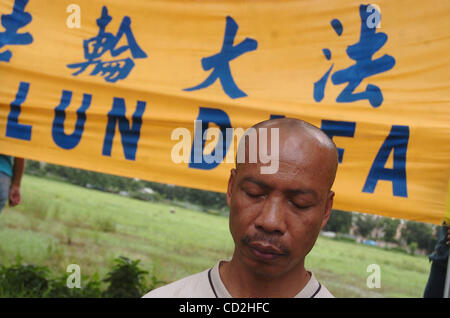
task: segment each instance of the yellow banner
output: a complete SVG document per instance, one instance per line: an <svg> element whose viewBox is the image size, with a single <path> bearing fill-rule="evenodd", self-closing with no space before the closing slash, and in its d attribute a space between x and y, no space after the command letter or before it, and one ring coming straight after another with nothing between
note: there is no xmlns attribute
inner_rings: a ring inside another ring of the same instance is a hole
<svg viewBox="0 0 450 318"><path fill-rule="evenodd" d="M319 127L333 139L339 148L340 162L334 189L336 193L335 208L440 224L445 216L450 166L450 0L396 1L380 0L372 4L355 1L275 1L160 1L138 0L119 1L65 0L30 1L22 0L0 0L0 153L107 173L215 191L225 191L235 148L231 138L225 138L227 130L247 127L271 117L285 116L303 119Z"/></svg>

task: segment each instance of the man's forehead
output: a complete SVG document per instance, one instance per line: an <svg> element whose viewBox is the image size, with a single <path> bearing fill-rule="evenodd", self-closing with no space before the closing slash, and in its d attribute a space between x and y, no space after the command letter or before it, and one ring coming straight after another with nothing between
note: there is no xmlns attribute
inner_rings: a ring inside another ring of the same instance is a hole
<svg viewBox="0 0 450 318"><path fill-rule="evenodd" d="M320 165L315 160L288 160L281 158L278 162L278 170L272 174L265 174L261 173L261 166L264 166L260 162L254 163L241 163L238 170L242 178L250 177L259 179L260 180L272 180L276 179L291 180L298 180L299 185L302 180L308 181L309 179L320 178L320 175L325 172L324 169L320 169Z"/></svg>

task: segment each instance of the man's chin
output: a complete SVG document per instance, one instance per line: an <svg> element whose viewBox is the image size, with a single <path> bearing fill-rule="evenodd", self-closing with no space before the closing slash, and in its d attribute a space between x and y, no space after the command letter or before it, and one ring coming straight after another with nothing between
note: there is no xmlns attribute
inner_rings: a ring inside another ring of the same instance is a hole
<svg viewBox="0 0 450 318"><path fill-rule="evenodd" d="M282 257L278 257L274 259L262 259L253 255L248 255L250 256L245 257L244 263L249 271L253 273L254 275L263 277L266 279L276 278L285 271L286 265L286 256Z"/></svg>
<svg viewBox="0 0 450 318"><path fill-rule="evenodd" d="M283 270L276 266L272 265L262 264L264 265L249 266L249 271L251 271L255 276L260 278L262 280L271 281L269 280L274 280L278 278L282 275L283 271Z"/></svg>

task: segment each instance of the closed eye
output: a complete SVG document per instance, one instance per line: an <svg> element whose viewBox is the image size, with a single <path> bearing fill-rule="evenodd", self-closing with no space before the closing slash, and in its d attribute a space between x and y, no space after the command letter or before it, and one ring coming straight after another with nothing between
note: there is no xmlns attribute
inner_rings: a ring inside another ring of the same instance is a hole
<svg viewBox="0 0 450 318"><path fill-rule="evenodd" d="M295 203L294 201L290 200L289 199L289 203L293 205L296 209L303 210L305 210L311 207L311 205L300 205Z"/></svg>
<svg viewBox="0 0 450 318"><path fill-rule="evenodd" d="M256 193L250 193L245 191L246 195L252 198L259 198L264 196L264 194Z"/></svg>

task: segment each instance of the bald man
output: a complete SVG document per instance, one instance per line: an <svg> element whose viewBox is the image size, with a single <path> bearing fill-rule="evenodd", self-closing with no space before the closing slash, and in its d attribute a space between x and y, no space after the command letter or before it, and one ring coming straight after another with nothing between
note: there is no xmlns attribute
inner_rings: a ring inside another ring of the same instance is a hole
<svg viewBox="0 0 450 318"><path fill-rule="evenodd" d="M253 126L259 139L264 135L260 132L265 128L267 132L268 149L277 149L277 170L273 173L261 173L268 162L262 163L259 159L255 162L237 162L236 169L232 169L228 183L227 202L230 209L229 226L235 244L235 248L231 260L221 260L212 268L149 292L143 297L184 297L188 298L229 297L290 297L305 298L334 297L325 287L319 283L312 272L306 270L304 264L306 255L311 251L321 230L326 224L331 214L334 194L331 190L336 174L338 162L337 150L333 142L319 128L300 120L289 118L281 118L262 122ZM239 146L238 157L241 150L245 150L246 158L250 158L250 152L255 150L245 144L246 138L242 138Z"/></svg>

